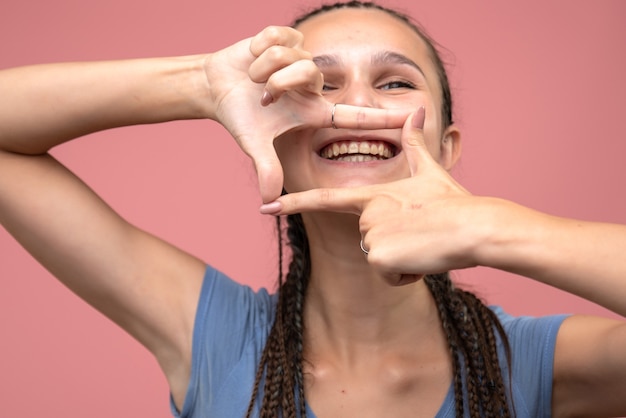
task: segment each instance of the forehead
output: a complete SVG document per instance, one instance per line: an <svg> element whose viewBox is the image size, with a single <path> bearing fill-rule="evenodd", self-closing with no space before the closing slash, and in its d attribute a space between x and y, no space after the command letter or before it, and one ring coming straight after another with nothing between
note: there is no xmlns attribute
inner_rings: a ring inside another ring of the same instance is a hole
<svg viewBox="0 0 626 418"><path fill-rule="evenodd" d="M395 52L404 55L421 64L425 64L431 60L425 43L411 27L397 18L383 11L368 9L340 9L326 12L311 18L300 24L297 29L304 34L304 48L314 55L329 54L335 54L339 56L345 56L361 54L365 55L385 51Z"/></svg>

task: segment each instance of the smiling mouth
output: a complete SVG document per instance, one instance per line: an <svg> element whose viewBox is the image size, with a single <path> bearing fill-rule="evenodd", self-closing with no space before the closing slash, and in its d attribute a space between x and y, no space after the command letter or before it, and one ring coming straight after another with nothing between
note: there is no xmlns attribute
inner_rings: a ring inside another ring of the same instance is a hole
<svg viewBox="0 0 626 418"><path fill-rule="evenodd" d="M389 143L382 141L372 141L363 140L359 141L341 141L330 144L321 149L319 154L323 158L335 161L356 162L360 162L386 160L395 156L396 152L395 147Z"/></svg>

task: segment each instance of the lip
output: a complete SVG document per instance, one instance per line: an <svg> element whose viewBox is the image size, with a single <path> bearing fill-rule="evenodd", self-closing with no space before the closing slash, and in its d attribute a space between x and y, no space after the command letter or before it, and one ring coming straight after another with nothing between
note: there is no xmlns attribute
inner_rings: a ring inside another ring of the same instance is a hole
<svg viewBox="0 0 626 418"><path fill-rule="evenodd" d="M329 138L320 143L315 149L315 153L322 158L320 154L324 148L334 143L354 141L358 142L362 141L379 142L384 142L390 145L394 152L394 155L387 160L390 160L397 156L401 151L401 145L398 140L378 135L365 134L359 133L361 134L343 134Z"/></svg>

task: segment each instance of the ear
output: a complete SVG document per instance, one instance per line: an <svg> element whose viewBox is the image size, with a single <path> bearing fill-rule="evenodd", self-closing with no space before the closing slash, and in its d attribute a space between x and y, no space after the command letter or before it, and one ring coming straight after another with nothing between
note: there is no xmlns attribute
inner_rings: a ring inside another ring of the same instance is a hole
<svg viewBox="0 0 626 418"><path fill-rule="evenodd" d="M440 147L440 164L446 171L450 171L453 168L460 157L461 153L461 131L453 124L448 127L444 132Z"/></svg>

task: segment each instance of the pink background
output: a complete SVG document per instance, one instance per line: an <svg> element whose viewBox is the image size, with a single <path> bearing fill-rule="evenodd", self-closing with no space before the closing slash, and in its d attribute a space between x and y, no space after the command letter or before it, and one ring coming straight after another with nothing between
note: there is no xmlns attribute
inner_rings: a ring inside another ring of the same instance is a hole
<svg viewBox="0 0 626 418"><path fill-rule="evenodd" d="M626 62L626 1L578 1L472 2L398 0L385 2L415 15L452 54L447 54L456 102L456 118L464 132L464 155L454 175L474 193L505 197L545 212L584 219L626 223L625 167L626 138L623 134ZM220 126L207 120L121 129L95 135L55 150L54 154L87 181L124 216L144 228L205 259L238 280L257 286L274 286L276 258L273 220L258 215L259 198L251 165ZM6 417L168 417L168 390L155 361L143 348L56 282L0 228L0 411ZM318 1L268 0L262 1L120 0L89 2L78 0L5 0L0 8L0 68L41 62L162 56L213 51L250 35L270 24L283 24ZM456 275L487 299L516 314L546 314L562 311L611 315L589 303L538 284L497 271L474 269Z"/></svg>

